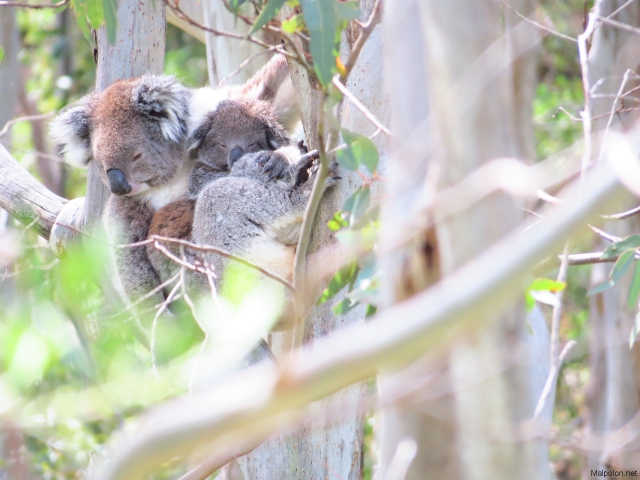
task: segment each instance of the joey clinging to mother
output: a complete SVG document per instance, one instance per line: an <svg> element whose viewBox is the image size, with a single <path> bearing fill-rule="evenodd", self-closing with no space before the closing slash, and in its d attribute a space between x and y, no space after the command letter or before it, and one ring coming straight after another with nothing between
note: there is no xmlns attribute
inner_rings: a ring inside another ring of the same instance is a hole
<svg viewBox="0 0 640 480"><path fill-rule="evenodd" d="M299 114L295 101L295 95L285 56L276 55L245 84L218 89L202 88L193 92L191 129L188 142L188 150L194 166L190 179L188 196L164 207L155 214L149 232L150 236L155 235L187 240L191 238L194 208L197 196L207 184L227 177L234 163L245 155L262 151L272 151L290 144L289 134L299 121ZM276 181L288 175L289 163L284 156L272 156L261 168L260 174L265 181ZM177 265L151 244L147 248L148 256L162 280L170 278L177 271ZM177 255L179 251L175 245L167 244L167 248Z"/></svg>
<svg viewBox="0 0 640 480"><path fill-rule="evenodd" d="M67 161L83 166L94 160L98 164L101 177L111 192L105 211L105 223L111 242L117 244L137 242L146 239L152 216L156 210L182 196L187 190L192 164L186 152L189 123L191 92L169 76L144 76L136 78L118 81L102 92L86 95L77 105L57 117L51 125L52 136L62 148ZM146 255L145 246L132 248L116 249L115 258L117 271L125 299L134 300L147 293L158 284L159 280ZM162 296L150 298L147 305L155 304Z"/></svg>

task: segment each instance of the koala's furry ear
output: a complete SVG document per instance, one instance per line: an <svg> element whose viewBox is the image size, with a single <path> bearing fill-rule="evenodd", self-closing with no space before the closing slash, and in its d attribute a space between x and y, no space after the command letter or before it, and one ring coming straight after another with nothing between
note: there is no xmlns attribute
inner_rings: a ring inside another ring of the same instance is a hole
<svg viewBox="0 0 640 480"><path fill-rule="evenodd" d="M57 116L50 126L50 133L52 138L61 149L66 160L71 164L78 166L86 166L93 158L90 135L91 135L91 116L95 94L90 94L81 99L78 105Z"/></svg>
<svg viewBox="0 0 640 480"><path fill-rule="evenodd" d="M164 138L170 142L178 143L185 139L188 131L190 91L171 76L159 76L147 75L139 78L133 90L132 101L135 109L148 116L159 121Z"/></svg>
<svg viewBox="0 0 640 480"><path fill-rule="evenodd" d="M293 130L300 117L295 97L295 91L293 86L287 61L285 56L281 54L276 54L267 64L242 86L242 92L246 97L269 102L272 104L278 121L288 131Z"/></svg>
<svg viewBox="0 0 640 480"><path fill-rule="evenodd" d="M188 140L188 144L187 148L192 158L197 157L198 153L198 150L204 141L211 128L211 121L205 121L196 128L191 133Z"/></svg>

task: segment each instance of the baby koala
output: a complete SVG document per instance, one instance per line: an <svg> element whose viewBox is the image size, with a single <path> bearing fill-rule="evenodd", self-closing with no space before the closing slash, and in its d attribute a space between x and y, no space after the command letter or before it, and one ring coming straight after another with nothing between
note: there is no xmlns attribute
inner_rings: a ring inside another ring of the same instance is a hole
<svg viewBox="0 0 640 480"><path fill-rule="evenodd" d="M149 232L149 239L154 235L185 240L190 240L196 197L206 185L229 175L231 166L245 154L277 149L290 144L289 133L299 121L292 84L286 59L283 55L276 55L245 84L219 89L204 88L194 91L191 98L191 113L188 146L189 155L194 165L190 176L187 195L157 211L151 221ZM151 243L147 248L147 256L162 281L166 281L177 273L177 265ZM289 164L283 156L273 156L262 167L265 180L277 180L286 175ZM173 254L180 255L176 245L165 243L165 247Z"/></svg>
<svg viewBox="0 0 640 480"><path fill-rule="evenodd" d="M272 152L266 151L245 155L233 164L229 176L206 185L196 201L192 238L195 243L217 247L242 258L285 280L291 281L296 248L305 211L312 190L315 173L312 168L318 152L305 153L297 147L289 146ZM215 253L206 253L201 256L205 263L213 267L217 284L222 280L227 263L233 261ZM263 175L263 166L275 158L289 164L280 180L270 181ZM331 187L339 177L327 178L324 187Z"/></svg>

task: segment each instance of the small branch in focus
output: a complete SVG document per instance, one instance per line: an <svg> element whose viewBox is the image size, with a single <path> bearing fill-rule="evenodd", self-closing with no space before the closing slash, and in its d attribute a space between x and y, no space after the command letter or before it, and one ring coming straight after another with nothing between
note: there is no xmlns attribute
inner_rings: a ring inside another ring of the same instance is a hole
<svg viewBox="0 0 640 480"><path fill-rule="evenodd" d="M621 220L629 218L636 215L640 212L640 206L639 206L632 209L621 213L610 215L603 215L603 218L607 219L616 220Z"/></svg>
<svg viewBox="0 0 640 480"><path fill-rule="evenodd" d="M517 16L523 20L541 29L554 36L567 40L571 41L575 43L578 41L577 39L567 35L554 30L546 26L531 19L517 11L516 9L504 0L502 0L502 3Z"/></svg>
<svg viewBox="0 0 640 480"><path fill-rule="evenodd" d="M352 102L365 116L371 123L386 134L392 137L393 133L386 127L357 99L339 80L338 76L335 76L332 82L340 92Z"/></svg>

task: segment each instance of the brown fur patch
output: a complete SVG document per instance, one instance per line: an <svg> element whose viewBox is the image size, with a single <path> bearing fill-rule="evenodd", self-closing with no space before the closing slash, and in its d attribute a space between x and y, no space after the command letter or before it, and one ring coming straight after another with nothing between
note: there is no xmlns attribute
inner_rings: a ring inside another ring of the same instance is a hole
<svg viewBox="0 0 640 480"><path fill-rule="evenodd" d="M183 198L160 209L155 213L149 229L149 236L156 235L186 240L190 239L193 221L195 206L195 200L187 198Z"/></svg>

